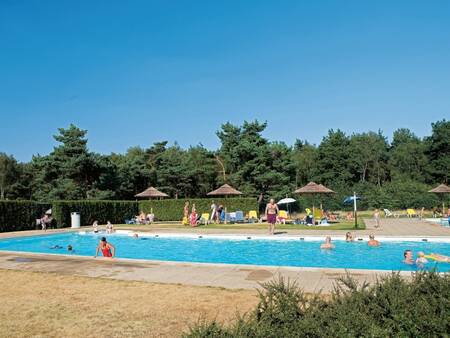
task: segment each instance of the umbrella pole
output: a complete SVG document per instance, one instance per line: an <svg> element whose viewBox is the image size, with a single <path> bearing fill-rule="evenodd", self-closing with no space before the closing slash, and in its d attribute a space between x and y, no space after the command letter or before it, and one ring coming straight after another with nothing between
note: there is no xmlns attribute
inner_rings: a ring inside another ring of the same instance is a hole
<svg viewBox="0 0 450 338"><path fill-rule="evenodd" d="M357 209L356 196L356 192L354 192L353 200L354 202L354 214L355 224L354 222L355 229L358 227L357 222Z"/></svg>

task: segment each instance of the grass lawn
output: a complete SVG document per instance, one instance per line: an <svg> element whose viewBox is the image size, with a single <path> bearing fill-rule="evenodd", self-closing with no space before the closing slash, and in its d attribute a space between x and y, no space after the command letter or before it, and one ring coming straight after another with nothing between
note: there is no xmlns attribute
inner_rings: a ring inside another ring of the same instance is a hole
<svg viewBox="0 0 450 338"><path fill-rule="evenodd" d="M353 221L342 221L342 222L328 226L312 226L289 224L282 224L276 225L276 230L309 230L313 232L316 230L337 230L350 231L355 230ZM218 224L201 225L195 229L220 229L224 230L245 229L255 230L256 229L267 230L267 223L259 224ZM166 229L190 229L190 227L182 225L181 223L156 223L152 225L131 225L125 224L115 225L116 228L139 230L149 230L157 228ZM366 228L364 222L361 218L358 222L358 230L362 230Z"/></svg>
<svg viewBox="0 0 450 338"><path fill-rule="evenodd" d="M257 302L256 290L231 290L208 287L202 287L115 280L23 271L0 270L0 297L1 301L0 312L0 337L178 337L201 318L210 320L215 319L224 322L235 318L236 312L243 313L252 309Z"/></svg>

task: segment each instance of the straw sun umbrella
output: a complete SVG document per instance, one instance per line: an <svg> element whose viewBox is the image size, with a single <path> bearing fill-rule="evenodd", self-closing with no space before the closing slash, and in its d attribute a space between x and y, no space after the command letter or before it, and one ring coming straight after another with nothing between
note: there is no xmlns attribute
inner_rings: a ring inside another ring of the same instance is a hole
<svg viewBox="0 0 450 338"><path fill-rule="evenodd" d="M324 194L332 194L336 193L332 190L326 187L321 184L317 184L314 182L309 182L308 184L303 187L296 190L293 192L300 194L306 194L316 196L314 195L319 195L321 199L320 200L320 207L322 210L322 200L321 196ZM313 218L314 216L315 207L313 203Z"/></svg>
<svg viewBox="0 0 450 338"><path fill-rule="evenodd" d="M444 216L445 210L445 196L450 193L450 187L444 184L442 184L433 189L429 190L430 193L434 193L439 195L442 202L442 213Z"/></svg>
<svg viewBox="0 0 450 338"><path fill-rule="evenodd" d="M206 194L209 196L225 196L225 197L229 196L233 196L242 195L242 192L239 191L235 189L229 185L227 184L225 184L223 185L217 189Z"/></svg>
<svg viewBox="0 0 450 338"><path fill-rule="evenodd" d="M168 195L160 191L153 187L149 187L144 191L140 193L135 195L135 197L148 198L150 199L155 198L160 198L169 197Z"/></svg>
<svg viewBox="0 0 450 338"><path fill-rule="evenodd" d="M209 196L224 196L226 197L231 196L235 196L242 195L242 192L239 191L235 189L229 185L227 184L225 184L223 185L217 189L206 194ZM227 209L225 205L225 214L227 211ZM227 222L225 216L225 223Z"/></svg>

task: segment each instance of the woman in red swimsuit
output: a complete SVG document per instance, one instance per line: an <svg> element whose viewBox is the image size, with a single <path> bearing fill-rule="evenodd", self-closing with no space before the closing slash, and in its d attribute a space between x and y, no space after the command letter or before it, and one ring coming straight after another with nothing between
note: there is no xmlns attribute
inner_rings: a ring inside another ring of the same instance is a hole
<svg viewBox="0 0 450 338"><path fill-rule="evenodd" d="M115 248L112 244L108 243L105 237L102 237L97 247L95 257L97 257L100 250L102 252L103 256L104 257L113 258L115 253Z"/></svg>

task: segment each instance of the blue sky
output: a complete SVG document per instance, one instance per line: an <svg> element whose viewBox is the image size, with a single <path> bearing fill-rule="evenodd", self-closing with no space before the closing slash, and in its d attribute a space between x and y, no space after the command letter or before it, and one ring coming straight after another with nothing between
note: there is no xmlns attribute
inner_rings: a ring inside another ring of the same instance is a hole
<svg viewBox="0 0 450 338"><path fill-rule="evenodd" d="M29 160L33 154L48 154L55 144L52 136L59 127L65 127L72 123L89 131L89 149L100 153L121 152L134 145L146 147L159 140L177 141L183 147L200 143L213 150L219 146L215 132L226 120L239 125L244 120L267 120L269 125L264 136L292 144L297 137L317 144L330 128L340 128L349 133L381 129L389 137L396 128L408 127L421 137L430 133L430 123L450 116L450 2L445 0L425 1L269 1L256 0L238 1L104 1L0 0L0 151L8 153L23 161Z"/></svg>

